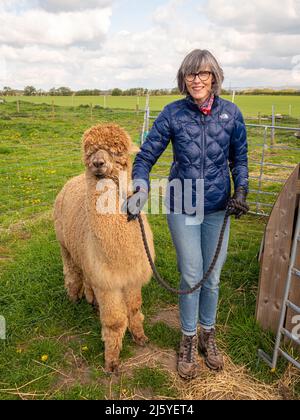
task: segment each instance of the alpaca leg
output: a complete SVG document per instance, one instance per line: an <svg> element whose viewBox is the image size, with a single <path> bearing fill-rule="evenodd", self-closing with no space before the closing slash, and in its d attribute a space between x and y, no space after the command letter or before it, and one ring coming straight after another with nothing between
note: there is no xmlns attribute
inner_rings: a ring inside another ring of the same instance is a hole
<svg viewBox="0 0 300 420"><path fill-rule="evenodd" d="M103 291L94 290L100 310L100 316L102 327L102 338L105 344L105 368L107 372L117 372L119 364L119 356L122 346L122 341L128 324L127 315L127 311L122 292L120 290L108 291Z"/></svg>
<svg viewBox="0 0 300 420"><path fill-rule="evenodd" d="M84 291L87 302L91 305L92 305L97 315L100 315L100 311L97 299L96 298L93 290L91 286L88 281L87 282L85 278L84 283Z"/></svg>
<svg viewBox="0 0 300 420"><path fill-rule="evenodd" d="M135 342L139 345L144 346L148 340L144 332L143 324L144 316L141 311L142 300L141 289L130 289L124 290L124 296L127 307L129 329L132 335Z"/></svg>
<svg viewBox="0 0 300 420"><path fill-rule="evenodd" d="M61 252L63 263L63 270L66 290L71 301L76 302L77 300L82 298L83 292L83 278L82 271L74 263L71 257L69 252L65 248L61 246Z"/></svg>
<svg viewBox="0 0 300 420"><path fill-rule="evenodd" d="M89 304L93 305L97 303L95 297L94 293L92 288L86 279L84 281L84 292L86 299Z"/></svg>

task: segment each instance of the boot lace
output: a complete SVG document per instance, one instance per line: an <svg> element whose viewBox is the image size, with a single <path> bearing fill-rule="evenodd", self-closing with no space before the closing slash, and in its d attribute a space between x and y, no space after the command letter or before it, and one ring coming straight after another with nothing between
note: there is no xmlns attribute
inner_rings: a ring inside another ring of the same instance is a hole
<svg viewBox="0 0 300 420"><path fill-rule="evenodd" d="M188 362L191 363L195 361L195 357L197 346L197 339L196 335L194 336L190 336L192 337L187 336L184 338L183 347L183 359Z"/></svg>
<svg viewBox="0 0 300 420"><path fill-rule="evenodd" d="M209 351L216 356L220 355L216 344L215 335L215 330L211 330L213 331L208 332L207 344L208 348Z"/></svg>

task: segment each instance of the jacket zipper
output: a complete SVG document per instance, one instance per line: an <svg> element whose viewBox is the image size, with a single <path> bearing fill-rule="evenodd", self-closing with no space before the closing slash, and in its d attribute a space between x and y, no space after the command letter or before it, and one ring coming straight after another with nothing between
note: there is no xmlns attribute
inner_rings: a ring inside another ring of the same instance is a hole
<svg viewBox="0 0 300 420"><path fill-rule="evenodd" d="M201 139L202 141L201 147L202 145L202 164L201 169L202 167L201 174L201 179L204 179L204 172L206 149L206 126L205 122L204 117L205 116L201 115L201 123L203 127Z"/></svg>

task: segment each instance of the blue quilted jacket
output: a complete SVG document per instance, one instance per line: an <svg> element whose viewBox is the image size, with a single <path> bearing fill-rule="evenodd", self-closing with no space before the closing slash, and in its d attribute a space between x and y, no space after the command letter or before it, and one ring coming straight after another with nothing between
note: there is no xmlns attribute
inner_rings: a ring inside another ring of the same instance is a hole
<svg viewBox="0 0 300 420"><path fill-rule="evenodd" d="M197 105L190 96L167 105L155 121L153 126L135 159L133 166L132 177L135 185L145 182L150 190L149 174L153 166L171 141L173 150L173 159L168 180L179 179L182 183L182 194L184 194L184 179L191 179L193 183L193 206L195 203L196 188L195 183L197 179L204 180L204 213L206 214L224 209L231 194L230 171L232 175L235 189L240 186L244 187L248 192L248 177L247 138L245 124L241 113L236 105L219 97L215 97L211 114L207 116L201 113ZM174 197L171 197L170 212L174 212ZM182 212L186 213L183 207Z"/></svg>

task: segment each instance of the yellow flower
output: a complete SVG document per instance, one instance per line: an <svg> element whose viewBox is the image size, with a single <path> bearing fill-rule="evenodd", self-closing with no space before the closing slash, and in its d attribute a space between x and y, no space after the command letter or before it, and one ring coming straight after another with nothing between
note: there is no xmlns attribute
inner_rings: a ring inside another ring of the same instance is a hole
<svg viewBox="0 0 300 420"><path fill-rule="evenodd" d="M20 348L18 348L16 351L16 353L20 354L24 351Z"/></svg>
<svg viewBox="0 0 300 420"><path fill-rule="evenodd" d="M88 351L88 346L82 346L81 350L82 348L82 352L83 350L84 352Z"/></svg>
<svg viewBox="0 0 300 420"><path fill-rule="evenodd" d="M49 357L47 356L49 355L42 355L41 358L42 363L43 362L47 362Z"/></svg>

